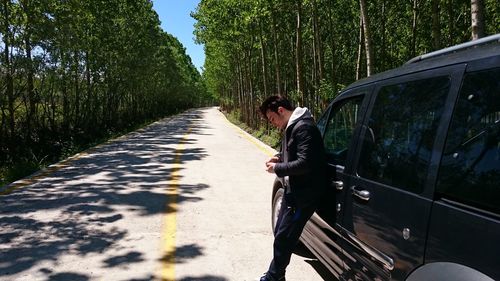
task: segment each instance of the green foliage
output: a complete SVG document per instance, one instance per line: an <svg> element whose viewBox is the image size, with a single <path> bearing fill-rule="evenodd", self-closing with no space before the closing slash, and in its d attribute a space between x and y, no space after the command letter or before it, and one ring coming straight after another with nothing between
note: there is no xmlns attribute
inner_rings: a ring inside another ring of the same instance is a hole
<svg viewBox="0 0 500 281"><path fill-rule="evenodd" d="M281 135L279 131L275 129L271 130L266 130L264 127L260 129L254 134L253 135L258 138L263 142L277 150L279 150Z"/></svg>
<svg viewBox="0 0 500 281"><path fill-rule="evenodd" d="M246 124L240 120L241 112L238 110L234 110L230 112L226 112L225 114L229 121L255 137L259 139L266 144L274 148L275 149L279 149L281 136L279 130L269 127L263 126L256 130L251 128Z"/></svg>
<svg viewBox="0 0 500 281"><path fill-rule="evenodd" d="M5 169L2 179L3 179L3 183L9 183L32 174L37 171L41 168L40 164L35 161L29 161L25 160L23 161L17 162L13 165L12 166Z"/></svg>
<svg viewBox="0 0 500 281"><path fill-rule="evenodd" d="M274 0L201 0L192 16L197 20L195 34L197 41L205 45L206 57L203 76L209 92L218 99L223 108L230 111L240 108L241 119L254 130L263 125L256 113L258 103L270 94L281 94L288 97L296 104L308 106L317 116L343 86L354 82L357 76L365 77L367 72L365 54L364 38L360 36L360 4L358 0L300 0L296 1ZM401 1L375 0L367 1L373 53L373 72L380 72L399 66L414 56L467 41L471 39L471 1L436 0L439 8L435 13L431 1ZM485 30L487 35L500 33L500 6L498 0L485 0ZM299 54L296 40L299 33L302 43ZM301 73L297 75L299 67L297 57L302 58ZM296 87L300 76L303 93ZM297 19L300 14L301 28L297 29Z"/></svg>
<svg viewBox="0 0 500 281"><path fill-rule="evenodd" d="M45 157L50 162L78 151L96 142L145 123L191 107L204 106L213 103L213 98L209 95L204 80L192 63L181 43L175 37L161 30L159 20L150 0L129 1L125 0L89 0L85 1L75 0L60 1L52 0L33 1L21 0L3 0L0 4L0 114L0 167L13 167L21 159L33 159Z"/></svg>

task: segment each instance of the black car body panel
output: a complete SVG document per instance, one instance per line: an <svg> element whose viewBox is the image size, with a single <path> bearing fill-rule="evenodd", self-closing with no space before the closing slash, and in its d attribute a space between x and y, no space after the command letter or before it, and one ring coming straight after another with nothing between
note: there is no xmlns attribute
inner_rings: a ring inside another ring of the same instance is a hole
<svg viewBox="0 0 500 281"><path fill-rule="evenodd" d="M338 280L479 280L483 281L500 280L500 244L497 239L500 235L500 34L489 43L428 58L355 82L335 98L318 121L318 126L323 135L327 153L332 184L320 207L307 224L300 239Z"/></svg>
<svg viewBox="0 0 500 281"><path fill-rule="evenodd" d="M445 261L457 264L466 265L486 275L495 280L500 280L500 243L498 242L500 231L500 220L487 216L483 215L479 212L470 211L453 203L440 200L434 203L432 215L430 222L427 251L426 256L426 262L431 263Z"/></svg>

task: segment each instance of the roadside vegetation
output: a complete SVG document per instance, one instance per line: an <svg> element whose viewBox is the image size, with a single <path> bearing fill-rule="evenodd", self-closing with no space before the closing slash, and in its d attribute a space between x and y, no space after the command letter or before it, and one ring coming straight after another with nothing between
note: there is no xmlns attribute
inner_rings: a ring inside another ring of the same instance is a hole
<svg viewBox="0 0 500 281"><path fill-rule="evenodd" d="M259 128L255 129L249 126L240 120L241 112L238 110L234 110L230 112L223 112L230 122L234 124L253 136L259 139L266 144L275 149L279 150L281 136L278 130L272 129L267 126L262 126Z"/></svg>
<svg viewBox="0 0 500 281"><path fill-rule="evenodd" d="M66 1L48 0L37 1L25 0L0 0L0 185L16 180L60 159L161 118L189 108L210 104L214 101L207 93L203 79L186 54L185 49L177 39L160 28L160 22L150 0L127 1L123 0L70 0Z"/></svg>
<svg viewBox="0 0 500 281"><path fill-rule="evenodd" d="M500 32L500 5L498 0L419 0L399 1L377 0L370 1L362 0L265 0L201 0L192 17L197 20L195 34L197 40L205 45L206 57L203 76L209 92L216 96L222 109L241 122L251 131L270 136L277 134L259 117L258 107L265 97L275 94L287 96L296 105L307 106L317 117L342 88L358 79L399 66L413 57L439 49Z"/></svg>
<svg viewBox="0 0 500 281"><path fill-rule="evenodd" d="M49 164L106 140L187 108L218 104L230 119L275 148L279 145L279 133L259 116L258 107L265 97L274 94L287 96L295 105L307 106L317 117L343 87L358 79L396 67L417 55L500 32L500 6L498 0L413 0L407 1L367 0L201 0L192 17L196 20L195 37L205 47L206 57L203 75L198 72L178 40L161 29L159 20L150 0L85 0L40 0L0 0L0 186L31 173Z"/></svg>

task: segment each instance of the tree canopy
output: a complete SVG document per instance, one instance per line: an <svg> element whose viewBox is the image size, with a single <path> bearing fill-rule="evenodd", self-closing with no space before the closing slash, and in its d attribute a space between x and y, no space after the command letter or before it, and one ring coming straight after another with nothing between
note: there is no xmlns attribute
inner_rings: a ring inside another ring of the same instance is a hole
<svg viewBox="0 0 500 281"><path fill-rule="evenodd" d="M152 120L189 108L203 105L210 101L200 74L194 66L181 43L174 37L161 29L159 19L150 0L85 0L69 0L65 1L47 0L1 0L0 9L0 167L9 167L20 161L34 162L55 161L62 155L106 137Z"/></svg>
<svg viewBox="0 0 500 281"><path fill-rule="evenodd" d="M197 20L195 33L198 41L205 44L206 58L204 75L209 91L218 96L221 104L227 110L241 110L241 119L255 129L261 123L256 116L256 107L267 95L276 94L287 96L297 105L306 106L318 115L339 90L357 79L398 66L415 56L445 47L471 40L474 34L489 35L500 32L500 2L496 0L436 0L427 1L419 0L396 1L380 0L360 0L201 0L192 16ZM480 20L476 25L471 19ZM482 33L475 32L477 26Z"/></svg>

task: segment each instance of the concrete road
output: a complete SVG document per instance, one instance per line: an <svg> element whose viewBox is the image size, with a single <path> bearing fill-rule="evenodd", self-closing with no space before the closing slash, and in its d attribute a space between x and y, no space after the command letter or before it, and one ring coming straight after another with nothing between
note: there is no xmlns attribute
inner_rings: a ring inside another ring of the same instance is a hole
<svg viewBox="0 0 500 281"><path fill-rule="evenodd" d="M121 280L125 281L154 280L203 281L254 280L266 271L272 256L271 210L270 199L274 176L264 172L264 162L273 151L228 122L216 108L206 108L187 112L155 123L145 128L75 156L36 175L11 185L0 196L0 280L53 281ZM294 255L287 274L287 281L331 280L319 262Z"/></svg>

